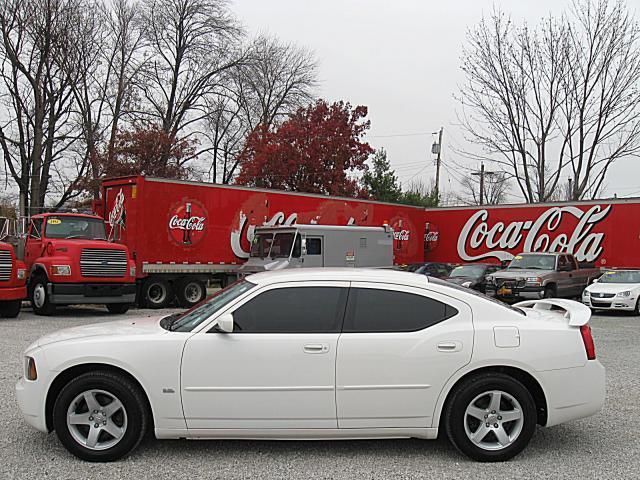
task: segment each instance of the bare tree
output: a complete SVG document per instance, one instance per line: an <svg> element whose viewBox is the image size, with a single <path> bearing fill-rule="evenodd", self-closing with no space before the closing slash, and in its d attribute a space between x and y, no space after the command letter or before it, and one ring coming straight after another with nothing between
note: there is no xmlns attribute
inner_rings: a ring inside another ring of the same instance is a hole
<svg viewBox="0 0 640 480"><path fill-rule="evenodd" d="M143 99L150 107L139 112L141 117L161 125L163 131L175 137L185 128L203 120L207 113L204 99L219 88L219 76L228 70L241 64L245 58L239 47L239 40L242 30L228 11L227 0L143 0L143 15L146 39L151 58L143 71L142 80L139 85Z"/></svg>
<svg viewBox="0 0 640 480"><path fill-rule="evenodd" d="M81 22L80 14L85 6L80 0L3 0L0 10L0 26L2 37L0 52L2 86L6 94L3 98L7 113L0 126L0 143L8 173L17 184L19 191L19 210L21 215L41 211L50 188L56 191L58 206L76 194L74 180L83 175L85 166L82 159L78 160L71 149L77 137L71 117L72 113L73 86L77 80L77 71L74 67L73 44L78 38L76 29Z"/></svg>
<svg viewBox="0 0 640 480"><path fill-rule="evenodd" d="M461 87L459 98L463 107L461 119L469 140L482 148L482 153L471 154L472 158L489 160L506 169L527 202L547 201L555 196L562 172L569 167L575 177L573 198L578 199L597 195L610 164L617 159L637 153L640 149L640 115L638 85L640 78L640 43L637 23L619 2L612 7L608 0L576 1L571 16L555 20L550 17L533 30L526 26L516 27L508 17L498 11L469 32L461 64L468 81Z"/></svg>
<svg viewBox="0 0 640 480"><path fill-rule="evenodd" d="M563 94L566 100L563 104L559 122L562 130L564 160L569 164L572 180L572 190L569 198L574 200L597 196L601 190L609 168L615 160L640 154L640 26L621 1L598 0L593 2L576 2L573 6L573 16L576 20L568 27L569 47L566 53L567 75L563 77Z"/></svg>

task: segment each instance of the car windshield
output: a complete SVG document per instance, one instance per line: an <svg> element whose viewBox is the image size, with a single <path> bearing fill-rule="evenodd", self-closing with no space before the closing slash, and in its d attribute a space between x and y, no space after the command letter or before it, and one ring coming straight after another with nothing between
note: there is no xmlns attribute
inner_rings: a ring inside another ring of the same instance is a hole
<svg viewBox="0 0 640 480"><path fill-rule="evenodd" d="M598 283L640 283L640 271L607 271L599 278Z"/></svg>
<svg viewBox="0 0 640 480"><path fill-rule="evenodd" d="M555 270L555 255L528 255L524 254L515 256L513 260L509 263L508 269L548 270Z"/></svg>
<svg viewBox="0 0 640 480"><path fill-rule="evenodd" d="M456 267L452 270L449 276L452 277L464 277L477 278L482 276L485 271L485 267L480 265L464 265Z"/></svg>
<svg viewBox="0 0 640 480"><path fill-rule="evenodd" d="M45 236L48 238L73 239L106 239L104 222L103 219L80 216L50 216L46 218Z"/></svg>
<svg viewBox="0 0 640 480"><path fill-rule="evenodd" d="M255 286L256 285L245 280L241 280L217 292L189 310L185 312L171 315L162 319L161 326L169 331L187 332L191 331L216 312Z"/></svg>
<svg viewBox="0 0 640 480"><path fill-rule="evenodd" d="M449 288L467 293L482 298L495 304L499 305L512 311L518 312L519 314L526 315L524 311L520 308L514 307L495 298L486 295L477 291L467 288L460 286L456 284L432 277L429 278L429 283L445 286Z"/></svg>

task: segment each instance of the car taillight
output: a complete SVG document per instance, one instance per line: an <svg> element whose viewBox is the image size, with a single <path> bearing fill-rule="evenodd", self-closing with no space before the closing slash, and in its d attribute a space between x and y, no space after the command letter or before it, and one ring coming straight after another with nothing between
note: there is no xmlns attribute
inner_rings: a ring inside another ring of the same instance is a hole
<svg viewBox="0 0 640 480"><path fill-rule="evenodd" d="M581 334L585 348L588 360L592 360L596 359L596 355L594 341L591 333L591 329L589 325L585 324L580 327Z"/></svg>

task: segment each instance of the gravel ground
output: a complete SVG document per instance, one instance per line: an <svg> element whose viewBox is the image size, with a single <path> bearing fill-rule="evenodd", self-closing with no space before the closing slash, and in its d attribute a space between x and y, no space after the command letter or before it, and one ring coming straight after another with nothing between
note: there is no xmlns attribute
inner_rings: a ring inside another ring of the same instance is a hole
<svg viewBox="0 0 640 480"><path fill-rule="evenodd" d="M0 450L0 479L72 479L253 478L462 478L485 479L546 478L563 479L640 478L640 347L640 318L613 314L594 317L592 324L599 358L608 370L607 401L603 412L591 418L537 431L528 448L512 461L501 464L478 464L465 459L444 440L432 441L409 440L312 442L222 441L157 441L149 438L126 460L109 464L92 464L79 461L65 451L54 434L47 435L34 431L23 422L15 402L14 385L22 371L22 351L30 343L45 333L65 327L104 321L113 318L100 309L76 308L61 311L53 318L37 317L28 308L15 320L0 320ZM148 311L132 311L126 316L153 315Z"/></svg>

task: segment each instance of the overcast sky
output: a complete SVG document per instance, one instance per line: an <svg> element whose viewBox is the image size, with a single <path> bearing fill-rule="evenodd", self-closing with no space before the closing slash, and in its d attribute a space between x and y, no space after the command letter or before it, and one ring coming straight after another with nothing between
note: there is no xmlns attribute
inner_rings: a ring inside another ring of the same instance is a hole
<svg viewBox="0 0 640 480"><path fill-rule="evenodd" d="M430 151L434 138L431 133L444 126L442 191L457 190L458 171L451 172L453 162L462 162L452 147L465 148L464 138L455 118L460 107L454 97L463 77L458 65L467 27L474 25L496 5L510 14L517 23L525 20L533 25L549 13L560 14L569 3L561 0L452 0L436 2L428 0L233 0L232 8L251 33L270 32L283 39L311 49L317 54L321 82L318 95L330 101L344 100L368 106L372 127L367 137L372 146L386 148L393 167L403 183L407 184L413 178L431 182L435 172L435 166ZM624 196L640 194L640 158L619 161L611 168L604 194ZM632 7L637 0L633 0L627 4Z"/></svg>

